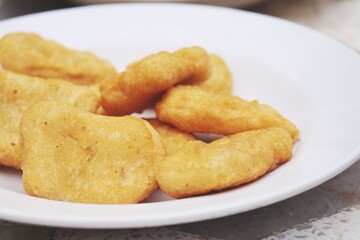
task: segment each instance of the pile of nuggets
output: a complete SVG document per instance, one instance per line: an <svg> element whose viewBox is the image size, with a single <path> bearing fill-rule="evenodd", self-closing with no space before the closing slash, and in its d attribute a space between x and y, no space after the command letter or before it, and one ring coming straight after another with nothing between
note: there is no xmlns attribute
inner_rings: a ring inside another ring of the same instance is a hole
<svg viewBox="0 0 360 240"><path fill-rule="evenodd" d="M183 48L171 53L163 51L146 57L129 65L125 71L119 73L111 64L88 52L70 50L59 44L32 33L9 33L0 40L0 96L0 164L22 170L24 191L30 195L53 200L84 203L119 204L139 203L159 188L170 197L181 198L199 195L234 187L253 181L291 159L293 143L299 139L299 132L296 126L271 107L256 101L248 101L232 95L232 76L225 62L218 55L210 54L200 47ZM129 115L139 113L148 108L154 108L157 116L153 119L143 119ZM217 134L219 138L210 142L199 140L194 133Z"/></svg>

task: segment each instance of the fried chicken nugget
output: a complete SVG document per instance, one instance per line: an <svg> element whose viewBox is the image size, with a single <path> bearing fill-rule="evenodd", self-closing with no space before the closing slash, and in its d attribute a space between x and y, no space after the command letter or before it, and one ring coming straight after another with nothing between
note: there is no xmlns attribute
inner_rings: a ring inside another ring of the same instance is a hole
<svg viewBox="0 0 360 240"><path fill-rule="evenodd" d="M63 201L86 203L119 204L137 203L150 195L157 187L153 168L156 161L162 161L165 156L165 149L158 133L153 127L144 120L130 116L122 117L111 117L98 115L82 111L63 103L52 101L44 101L33 105L25 112L20 125L22 136L24 140L25 158L23 165L23 185L27 194L44 198Z"/></svg>
<svg viewBox="0 0 360 240"><path fill-rule="evenodd" d="M172 153L182 149L182 148L188 141L192 141L197 139L192 134L186 133L172 126L157 119L144 119L147 121L158 131L162 139L166 149L167 154L172 154Z"/></svg>
<svg viewBox="0 0 360 240"><path fill-rule="evenodd" d="M124 115L136 112L141 112L155 101L158 95L167 89L180 82L191 83L199 83L208 79L211 73L211 65L209 55L201 47L182 48L174 53L169 53L164 51L149 56L128 66L127 70L121 73L118 78L102 82L100 88L102 99L102 105L106 112L112 115Z"/></svg>
<svg viewBox="0 0 360 240"><path fill-rule="evenodd" d="M203 82L195 85L205 90L221 94L226 94L231 95L232 91L232 75L228 67L222 58L214 54L210 54L210 58L212 66L212 73L210 78Z"/></svg>
<svg viewBox="0 0 360 240"><path fill-rule="evenodd" d="M17 32L5 35L0 41L0 62L4 69L32 76L47 78L58 78L65 79L77 84L95 84L107 79L117 78L117 70L109 63L103 60L98 59L96 56L89 52L70 50L53 41L46 40L37 34Z"/></svg>
<svg viewBox="0 0 360 240"><path fill-rule="evenodd" d="M169 90L156 105L156 115L159 120L169 123L186 132L212 133L223 135L228 135L246 131L272 127L279 127L288 130L295 142L299 138L299 132L296 126L284 117L274 109L267 105L261 104L257 101L247 101L235 96L220 95L192 86L178 86Z"/></svg>
<svg viewBox="0 0 360 240"><path fill-rule="evenodd" d="M254 130L225 137L208 144L201 141L190 141L183 147L182 151L178 151L166 157L157 170L156 177L158 183L161 190L170 196L176 198L182 198L206 193L236 186L255 180L274 168L290 159L292 154L292 139L288 132L280 128L267 128L269 129Z"/></svg>
<svg viewBox="0 0 360 240"><path fill-rule="evenodd" d="M19 124L24 111L32 104L42 100L59 100L65 102L85 111L96 112L100 104L100 98L89 87L76 85L62 80L53 79L49 80L37 78L5 71L0 71L0 159L0 164L13 167L20 169L22 160L22 148L20 139Z"/></svg>

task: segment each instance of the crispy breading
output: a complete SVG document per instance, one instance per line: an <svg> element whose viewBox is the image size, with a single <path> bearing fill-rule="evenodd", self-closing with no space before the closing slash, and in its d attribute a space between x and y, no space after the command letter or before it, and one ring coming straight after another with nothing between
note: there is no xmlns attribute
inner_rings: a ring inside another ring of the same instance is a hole
<svg viewBox="0 0 360 240"><path fill-rule="evenodd" d="M182 148L188 141L192 141L197 139L192 134L186 133L172 126L157 119L144 119L147 121L158 131L162 139L166 149L167 154L172 154L172 153L182 149Z"/></svg>
<svg viewBox="0 0 360 240"><path fill-rule="evenodd" d="M102 105L106 112L112 115L124 115L136 112L141 112L155 102L160 94L167 89L180 82L187 83L199 83L208 79L211 73L211 65L209 56L203 48L196 47L181 49L173 53L169 53L164 51L149 56L128 66L128 68L118 76L118 78L102 82L100 86L102 101Z"/></svg>
<svg viewBox="0 0 360 240"><path fill-rule="evenodd" d="M292 138L288 132L280 128L267 128L269 129L254 130L225 137L208 144L201 141L189 141L181 150L167 156L160 165L155 176L161 190L170 196L176 198L182 198L220 190L241 185L241 184L253 181L260 177L277 166L289 160L292 154Z"/></svg>
<svg viewBox="0 0 360 240"><path fill-rule="evenodd" d="M22 156L22 148L20 139L19 124L24 111L32 104L42 100L59 100L74 106L85 111L96 112L100 103L100 98L90 87L76 85L62 80L54 79L48 80L4 71L0 71L0 159L0 164L17 168L21 168Z"/></svg>
<svg viewBox="0 0 360 240"><path fill-rule="evenodd" d="M219 56L214 54L210 54L210 58L212 66L212 73L210 78L203 82L195 85L205 90L220 94L226 94L231 95L232 93L232 75L227 65L223 59Z"/></svg>
<svg viewBox="0 0 360 240"><path fill-rule="evenodd" d="M159 120L169 123L186 132L212 133L223 135L228 135L246 131L272 127L279 127L288 130L295 142L299 138L299 132L296 126L271 107L265 104L261 104L257 101L247 101L235 96L221 95L204 90L194 86L178 86L169 90L156 105L156 115Z"/></svg>
<svg viewBox="0 0 360 240"><path fill-rule="evenodd" d="M119 204L137 203L149 196L157 186L154 175L154 166L157 161L162 161L165 155L165 149L158 133L151 125L144 120L130 116L122 117L111 117L98 115L82 111L61 102L45 101L30 106L23 116L20 127L22 136L24 140L25 158L22 166L23 172L23 185L26 192L30 195L55 200L84 203Z"/></svg>
<svg viewBox="0 0 360 240"><path fill-rule="evenodd" d="M5 35L0 41L0 63L4 69L23 74L45 78L62 78L77 84L95 84L107 79L117 78L117 71L111 64L104 60L99 59L93 54L89 52L70 50L55 42L47 40L36 34L19 32Z"/></svg>

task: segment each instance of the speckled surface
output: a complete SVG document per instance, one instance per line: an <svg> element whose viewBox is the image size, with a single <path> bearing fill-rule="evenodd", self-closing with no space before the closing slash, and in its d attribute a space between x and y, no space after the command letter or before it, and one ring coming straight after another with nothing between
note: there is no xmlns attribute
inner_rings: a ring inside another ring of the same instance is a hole
<svg viewBox="0 0 360 240"><path fill-rule="evenodd" d="M56 231L53 237L53 240L78 240L82 239L93 240L103 239L110 240L131 240L135 239L150 240L157 239L180 240L180 239L187 240L203 240L208 239L210 240L215 238L209 238L183 232L176 230L178 228L164 227L162 228L139 229L127 230L111 230L107 231L99 230L78 230L76 231L68 229L60 229Z"/></svg>
<svg viewBox="0 0 360 240"><path fill-rule="evenodd" d="M263 239L264 240L271 240L294 239L326 239L333 240L341 239L352 240L356 240L360 239L360 230L359 226L360 222L360 206L359 204L349 208L343 209L337 213L324 218L312 221L295 227L291 229Z"/></svg>
<svg viewBox="0 0 360 240"><path fill-rule="evenodd" d="M61 229L5 222L0 220L0 240L31 239L42 240L72 240L77 239L81 240L154 239L269 239L360 239L360 160L341 174L318 187L284 201L252 211L218 219L182 225L158 228L119 230L91 230ZM309 26L333 37L360 51L360 0L305 0L299 1L277 0L271 0L250 10L281 17ZM33 1L17 0L0 0L0 19L32 12L73 6L65 1L55 1L37 0Z"/></svg>

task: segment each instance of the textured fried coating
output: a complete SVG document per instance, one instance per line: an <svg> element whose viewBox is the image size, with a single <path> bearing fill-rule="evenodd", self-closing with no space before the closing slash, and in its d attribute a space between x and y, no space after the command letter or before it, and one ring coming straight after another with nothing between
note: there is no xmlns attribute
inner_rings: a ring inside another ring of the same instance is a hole
<svg viewBox="0 0 360 240"><path fill-rule="evenodd" d="M186 132L212 133L222 135L228 135L246 131L272 127L279 127L288 130L295 142L299 137L299 132L296 126L271 107L265 104L261 104L257 101L247 101L235 96L220 95L192 86L178 86L169 90L156 105L156 115L159 120L169 123Z"/></svg>
<svg viewBox="0 0 360 240"><path fill-rule="evenodd" d="M205 90L220 94L226 94L231 95L232 91L232 75L227 65L221 57L214 54L210 54L210 58L212 66L212 73L210 77L205 81L195 85Z"/></svg>
<svg viewBox="0 0 360 240"><path fill-rule="evenodd" d="M100 86L102 101L102 105L106 112L112 115L124 115L136 112L141 112L155 101L160 93L180 82L187 83L199 83L208 79L211 73L211 65L209 56L205 50L199 47L182 48L174 53L169 53L164 51L149 56L128 66L126 70L119 74L118 78L102 82Z"/></svg>
<svg viewBox="0 0 360 240"><path fill-rule="evenodd" d="M19 32L5 35L0 41L0 62L3 68L11 71L37 77L48 78L59 78L67 80L77 84L95 84L107 79L117 78L117 70L109 63L98 58L90 52L70 50L55 42L43 39L41 36L31 33L23 33Z"/></svg>
<svg viewBox="0 0 360 240"><path fill-rule="evenodd" d="M24 111L32 104L42 100L57 100L65 102L85 111L96 112L100 103L100 99L98 95L88 87L76 85L62 80L54 79L48 80L4 71L0 71L0 159L0 164L17 168L21 168L22 156L22 148L20 139L19 124Z"/></svg>
<svg viewBox="0 0 360 240"><path fill-rule="evenodd" d="M33 105L25 112L20 125L22 136L24 140L25 158L23 165L23 185L27 194L44 198L63 201L86 203L115 204L123 204L136 203L148 197L157 187L153 166L158 161L163 160L166 152L158 132L144 120L130 116L122 117L111 117L98 115L82 111L63 103L51 101L44 101Z"/></svg>
<svg viewBox="0 0 360 240"><path fill-rule="evenodd" d="M162 139L166 149L167 154L172 154L172 153L182 149L182 148L188 141L192 141L197 139L192 134L186 133L172 126L157 119L144 119L147 121L158 131Z"/></svg>
<svg viewBox="0 0 360 240"><path fill-rule="evenodd" d="M182 198L206 193L214 191L237 186L241 184L253 181L260 177L277 166L289 160L292 154L292 139L288 132L280 128L269 128L240 133L225 137L208 144L201 141L190 141L183 147L182 151L178 151L166 157L157 170L156 177L158 183L161 190L170 196L176 198Z"/></svg>

